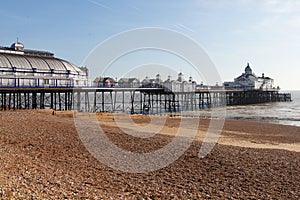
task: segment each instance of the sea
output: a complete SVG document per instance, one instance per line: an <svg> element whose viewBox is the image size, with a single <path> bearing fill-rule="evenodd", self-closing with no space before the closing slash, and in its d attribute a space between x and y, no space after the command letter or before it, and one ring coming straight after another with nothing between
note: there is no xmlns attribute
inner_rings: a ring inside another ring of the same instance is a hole
<svg viewBox="0 0 300 200"><path fill-rule="evenodd" d="M298 91L281 91L283 92L287 92L291 93L292 97L292 102L280 102L260 104L255 105L235 106L227 106L226 113L226 119L243 119L259 121L286 125L299 126L300 128L300 90Z"/></svg>
<svg viewBox="0 0 300 200"><path fill-rule="evenodd" d="M196 111L185 111L173 113L173 114L191 117L197 117L199 116L206 117L215 117L218 118L218 111L220 111L220 116L224 117L224 109L225 111L225 119L241 119L264 122L279 124L296 126L300 126L300 90L297 91L279 91L282 93L291 93L292 98L292 102L276 102L260 104L246 105L232 106L228 106L220 108L217 107L210 109L209 108ZM129 102L125 103L125 108L130 108L131 104ZM93 97L91 96L90 102L93 102ZM130 114L130 109L127 109L127 113ZM106 102L106 105L109 105L109 102ZM169 112L164 114L170 114ZM211 113L215 113L215 116ZM99 105L101 102L98 102Z"/></svg>

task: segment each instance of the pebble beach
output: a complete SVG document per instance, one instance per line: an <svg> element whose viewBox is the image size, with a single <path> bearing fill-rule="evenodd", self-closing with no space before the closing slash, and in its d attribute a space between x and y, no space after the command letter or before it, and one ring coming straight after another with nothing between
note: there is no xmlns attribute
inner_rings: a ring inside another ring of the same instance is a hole
<svg viewBox="0 0 300 200"><path fill-rule="evenodd" d="M203 134L207 129L210 119L202 119L199 128L199 133L187 151L177 160L166 167L155 171L143 174L123 172L109 167L98 161L89 153L80 140L75 128L72 116L69 112L56 112L52 116L52 111L30 110L0 111L0 199L7 199L300 199L300 127L241 120L226 120L219 140L212 151L205 157L200 159L198 153L202 143ZM97 116L103 129L111 141L119 147L136 152L150 152L167 144L173 137L172 132L180 121L180 117L168 118L162 133L146 139L137 138L123 133L114 122L114 116L107 114L99 114ZM138 124L146 124L150 121L147 116L133 116L132 119Z"/></svg>

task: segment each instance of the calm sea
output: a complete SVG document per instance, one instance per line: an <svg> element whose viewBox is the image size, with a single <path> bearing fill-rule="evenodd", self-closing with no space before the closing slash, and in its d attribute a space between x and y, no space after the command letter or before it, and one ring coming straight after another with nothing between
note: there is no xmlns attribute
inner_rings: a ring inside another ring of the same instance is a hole
<svg viewBox="0 0 300 200"><path fill-rule="evenodd" d="M226 113L226 118L231 119L246 119L264 121L272 123L275 123L287 125L300 126L300 91L286 91L292 93L292 102L285 102L271 103L255 105L239 106L228 106Z"/></svg>
<svg viewBox="0 0 300 200"><path fill-rule="evenodd" d="M288 92L292 94L292 102L285 102L269 103L252 105L236 106L226 106L226 119L246 119L253 120L262 121L287 125L300 126L300 90L298 91L281 91L284 92ZM175 113L184 116L206 116L210 117L213 111L209 109L204 109L199 111L186 111L179 113ZM131 104L128 101L125 105L128 114L130 112ZM218 117L218 110L222 112L223 108L213 108ZM112 109L108 101L106 104L105 104L108 110ZM90 102L93 102L93 97L91 96ZM101 107L101 102L98 102L100 109Z"/></svg>

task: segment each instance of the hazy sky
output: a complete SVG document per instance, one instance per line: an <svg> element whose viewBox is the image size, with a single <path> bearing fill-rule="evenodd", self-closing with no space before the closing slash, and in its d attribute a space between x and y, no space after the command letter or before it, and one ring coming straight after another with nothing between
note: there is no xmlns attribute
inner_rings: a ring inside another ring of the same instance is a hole
<svg viewBox="0 0 300 200"><path fill-rule="evenodd" d="M254 71L258 76L262 73L275 79L275 84L281 86L282 89L300 89L300 1L296 0L202 0L168 0L154 0L150 1L142 0L106 0L86 0L60 1L56 0L48 1L28 0L24 1L14 0L6 1L2 0L0 9L1 25L0 34L1 38L0 45L8 46L15 41L18 36L26 48L53 51L56 56L70 61L78 65L82 64L92 49L101 42L111 36L127 30L145 27L159 27L174 30L189 36L199 43L213 61L223 81L231 80L242 73L248 61ZM182 70L187 76L192 75L190 71L186 71L178 66L175 71ZM112 70L110 75L119 76L117 70ZM162 77L166 78L167 74Z"/></svg>

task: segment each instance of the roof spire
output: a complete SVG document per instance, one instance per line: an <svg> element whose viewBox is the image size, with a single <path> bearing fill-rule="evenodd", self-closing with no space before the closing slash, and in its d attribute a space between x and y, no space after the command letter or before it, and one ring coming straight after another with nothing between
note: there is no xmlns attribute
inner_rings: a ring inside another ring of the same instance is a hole
<svg viewBox="0 0 300 200"><path fill-rule="evenodd" d="M252 70L249 64L249 63L248 61L247 66L245 69L245 73L248 74L252 74Z"/></svg>

